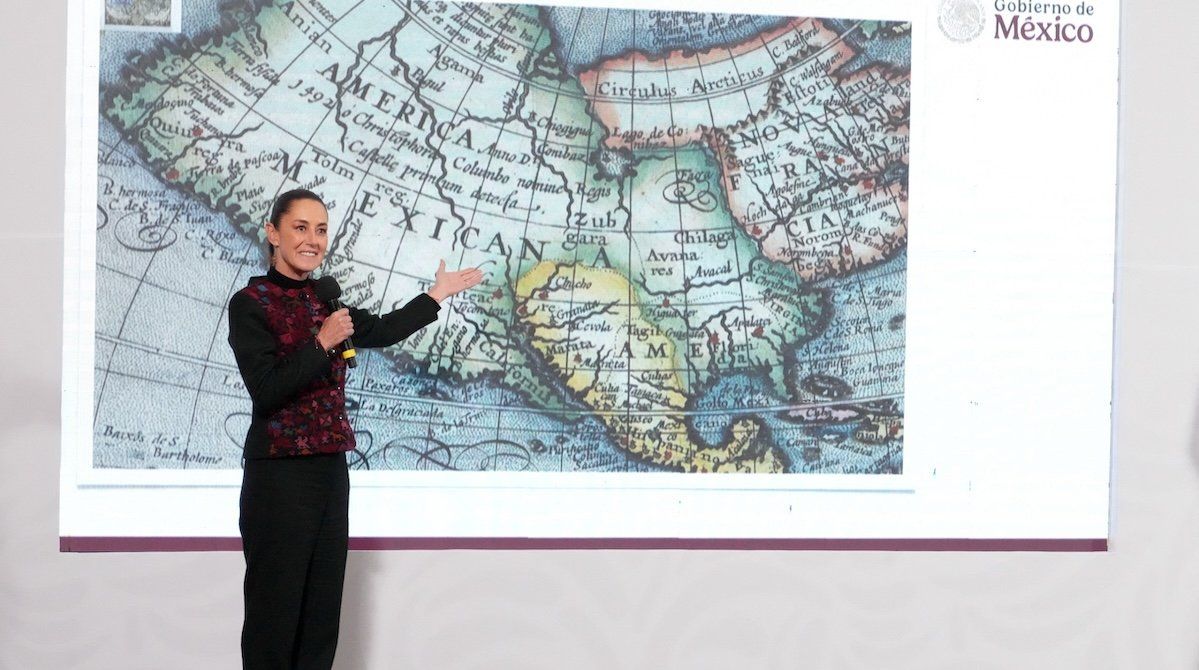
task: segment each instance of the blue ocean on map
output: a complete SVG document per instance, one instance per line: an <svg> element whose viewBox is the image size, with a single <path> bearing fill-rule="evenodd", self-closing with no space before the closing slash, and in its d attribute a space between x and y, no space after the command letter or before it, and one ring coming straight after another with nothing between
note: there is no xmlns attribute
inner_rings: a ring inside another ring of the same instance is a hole
<svg viewBox="0 0 1199 670"><path fill-rule="evenodd" d="M651 55L658 55L677 48L702 49L735 44L783 21L783 17L759 15L698 14L681 12L639 12L599 8L555 7L546 9L560 57L568 64L568 71L573 73L602 59L635 50ZM674 35L646 29L645 21L664 22L674 17L690 17L698 20L694 29L682 35ZM643 23L638 26L639 17Z"/></svg>

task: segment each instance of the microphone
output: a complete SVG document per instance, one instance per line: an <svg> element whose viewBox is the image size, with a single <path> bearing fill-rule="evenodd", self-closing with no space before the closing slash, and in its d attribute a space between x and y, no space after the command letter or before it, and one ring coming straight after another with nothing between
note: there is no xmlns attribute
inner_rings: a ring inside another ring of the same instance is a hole
<svg viewBox="0 0 1199 670"><path fill-rule="evenodd" d="M343 308L340 298L342 291L336 279L331 276L323 276L315 281L314 290L317 299L327 304L333 312ZM355 368L357 364L356 359L356 351L351 339L347 337L342 344L341 356L350 368Z"/></svg>

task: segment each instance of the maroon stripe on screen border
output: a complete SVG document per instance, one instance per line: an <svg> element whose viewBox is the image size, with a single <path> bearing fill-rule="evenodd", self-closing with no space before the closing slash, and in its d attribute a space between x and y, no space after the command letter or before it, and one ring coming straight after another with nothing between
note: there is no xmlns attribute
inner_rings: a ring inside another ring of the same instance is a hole
<svg viewBox="0 0 1199 670"><path fill-rule="evenodd" d="M844 539L836 538L770 539L610 538L522 538L518 537L420 538L372 538L354 537L349 540L350 550L689 550L814 551L1013 552L1103 552L1108 550L1108 539L979 539L957 538L931 539ZM241 540L236 537L60 537L60 552L154 552L241 551Z"/></svg>

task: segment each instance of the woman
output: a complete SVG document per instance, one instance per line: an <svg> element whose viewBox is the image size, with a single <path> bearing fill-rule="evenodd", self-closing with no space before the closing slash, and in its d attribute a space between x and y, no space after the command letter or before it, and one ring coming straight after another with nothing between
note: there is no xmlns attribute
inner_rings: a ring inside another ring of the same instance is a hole
<svg viewBox="0 0 1199 670"><path fill-rule="evenodd" d="M309 190L292 190L277 197L265 228L271 251L271 268L233 296L229 305L229 342L254 407L245 445L245 462L240 503L240 527L246 564L244 588L245 614L241 643L244 668L331 668L336 649L347 546L349 479L345 453L356 446L345 412L346 363L337 350L352 335L356 347L385 347L402 340L435 320L443 300L482 281L482 273L476 268L447 273L442 260L430 289L382 318L356 308L333 310L316 298L311 274L324 259L328 241L328 215L323 200Z"/></svg>

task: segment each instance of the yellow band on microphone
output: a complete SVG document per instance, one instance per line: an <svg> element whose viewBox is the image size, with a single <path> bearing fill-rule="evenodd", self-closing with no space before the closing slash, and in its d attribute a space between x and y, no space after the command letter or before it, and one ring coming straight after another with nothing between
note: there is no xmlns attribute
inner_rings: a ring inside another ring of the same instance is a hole
<svg viewBox="0 0 1199 670"><path fill-rule="evenodd" d="M343 359L348 360L356 356L356 349L346 349L342 351L341 355Z"/></svg>

